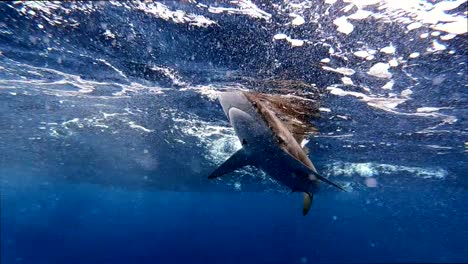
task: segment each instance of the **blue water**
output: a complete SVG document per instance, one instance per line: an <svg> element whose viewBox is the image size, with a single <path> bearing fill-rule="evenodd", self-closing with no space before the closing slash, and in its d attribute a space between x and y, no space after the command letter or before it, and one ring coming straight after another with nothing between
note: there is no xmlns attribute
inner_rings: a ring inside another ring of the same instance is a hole
<svg viewBox="0 0 468 264"><path fill-rule="evenodd" d="M4 263L282 263L468 262L468 228L467 133L467 33L437 28L445 22L426 22L409 31L408 24L419 21L413 10L390 10L385 5L351 6L341 0L329 5L321 1L243 1L237 2L189 1L131 2L91 2L77 3L0 2L0 261ZM216 98L216 93L231 89L249 89L263 92L294 95L305 100L320 97L321 117L310 121L320 130L306 144L311 158L319 172L349 189L344 193L322 184L307 217L302 216L302 194L291 192L260 171L249 168L209 181L206 176L235 152L239 144ZM339 30L336 19L356 12L360 8L374 13L366 19L347 18L354 28L349 34ZM456 22L462 17L467 3L461 3L443 12ZM445 1L421 1L419 12L429 11ZM370 69L380 62L390 67L376 75ZM355 55L357 51L370 52L365 59ZM382 52L382 47L395 47L395 53ZM305 18L304 25L293 18L298 16Z"/></svg>
<svg viewBox="0 0 468 264"><path fill-rule="evenodd" d="M187 262L192 263L237 263L241 262L256 263L347 262L463 262L466 258L466 214L463 210L467 198L466 191L461 188L435 192L422 188L416 188L410 193L403 193L390 190L337 195L330 192L319 195L308 217L300 215L300 197L286 194L234 193L189 193L132 191L86 184L58 184L48 185L38 184L26 187L11 186L2 189L2 262L7 263L126 263L131 262L152 263L156 262L173 263Z"/></svg>

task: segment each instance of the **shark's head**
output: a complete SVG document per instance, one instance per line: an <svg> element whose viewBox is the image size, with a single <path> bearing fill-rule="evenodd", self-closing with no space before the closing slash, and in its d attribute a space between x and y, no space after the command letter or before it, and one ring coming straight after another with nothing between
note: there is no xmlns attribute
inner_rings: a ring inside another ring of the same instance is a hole
<svg viewBox="0 0 468 264"><path fill-rule="evenodd" d="M256 126L255 119L249 114L237 108L233 107L229 109L229 118L232 125L242 145L245 149L249 149L249 145L252 145L258 141L258 129Z"/></svg>
<svg viewBox="0 0 468 264"><path fill-rule="evenodd" d="M266 141L272 138L267 127L255 108L242 92L225 92L220 95L219 99L224 111L235 131L243 147L247 153L253 148L264 146Z"/></svg>

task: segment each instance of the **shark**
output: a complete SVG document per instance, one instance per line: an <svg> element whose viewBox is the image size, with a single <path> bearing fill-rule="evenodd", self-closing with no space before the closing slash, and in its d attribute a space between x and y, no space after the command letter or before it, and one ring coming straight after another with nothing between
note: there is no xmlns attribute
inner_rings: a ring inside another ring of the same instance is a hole
<svg viewBox="0 0 468 264"><path fill-rule="evenodd" d="M209 179L217 178L247 166L253 166L265 172L282 184L286 186L293 192L303 192L303 215L307 215L311 207L314 195L318 190L319 182L324 182L346 192L344 188L319 174L309 157L306 150L300 144L308 131L304 126L289 123L274 109L286 109L278 96L271 96L261 93L250 91L230 91L220 93L218 98L223 110L241 143L242 147L209 175ZM296 118L296 123L301 123Z"/></svg>

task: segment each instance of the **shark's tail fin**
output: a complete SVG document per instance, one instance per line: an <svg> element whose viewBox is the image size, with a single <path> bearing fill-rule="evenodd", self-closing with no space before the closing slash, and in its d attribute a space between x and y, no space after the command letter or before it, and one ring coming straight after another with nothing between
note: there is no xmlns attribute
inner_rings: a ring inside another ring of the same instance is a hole
<svg viewBox="0 0 468 264"><path fill-rule="evenodd" d="M320 180L327 183L328 184L329 184L343 191L347 192L348 191L341 186L337 184L322 176L316 172L312 170L312 173Z"/></svg>
<svg viewBox="0 0 468 264"><path fill-rule="evenodd" d="M313 194L306 192L304 192L303 195L303 213L304 217L309 211L310 210L313 199Z"/></svg>

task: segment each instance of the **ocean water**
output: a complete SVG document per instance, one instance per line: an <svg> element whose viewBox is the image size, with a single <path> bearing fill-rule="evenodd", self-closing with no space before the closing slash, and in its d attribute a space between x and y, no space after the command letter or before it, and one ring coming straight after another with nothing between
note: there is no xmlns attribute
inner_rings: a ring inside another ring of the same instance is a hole
<svg viewBox="0 0 468 264"><path fill-rule="evenodd" d="M468 262L467 105L467 1L392 0L238 1L166 1L0 2L0 263L373 263ZM218 93L227 90L246 90L293 95L306 100L320 94L320 118L309 121L320 130L305 142L311 159L320 173L350 190L344 193L322 184L308 216L302 216L302 194L293 193L261 171L249 167L215 180L208 180L206 176L241 147L216 98Z"/></svg>

